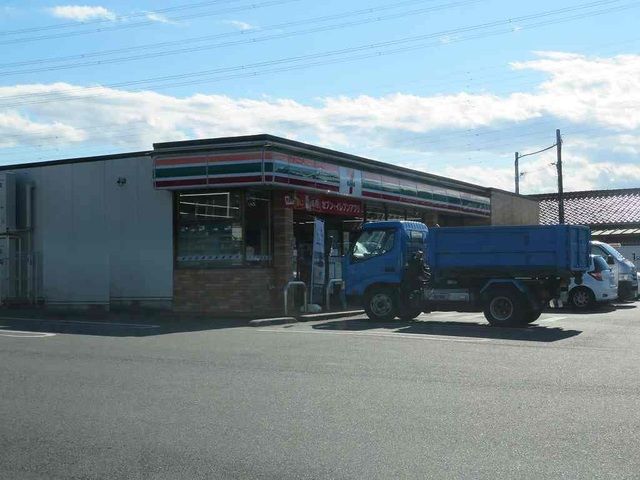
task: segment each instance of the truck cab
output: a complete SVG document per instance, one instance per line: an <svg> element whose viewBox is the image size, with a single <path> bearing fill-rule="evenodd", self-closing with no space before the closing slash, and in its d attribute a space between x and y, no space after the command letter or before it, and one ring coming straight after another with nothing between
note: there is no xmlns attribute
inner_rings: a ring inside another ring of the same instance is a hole
<svg viewBox="0 0 640 480"><path fill-rule="evenodd" d="M343 273L346 285L347 298L352 303L364 303L366 309L373 308L376 318L391 320L397 314L400 302L398 295L398 287L404 279L409 261L416 252L420 251L426 253L428 246L428 227L420 222L402 221L383 221L364 223L361 233L344 259Z"/></svg>
<svg viewBox="0 0 640 480"><path fill-rule="evenodd" d="M611 267L618 286L618 295L620 300L627 301L631 301L636 299L638 295L638 289L637 268L632 262L628 260L612 246L606 243L598 241L590 241L591 253L595 255L599 255L603 257Z"/></svg>

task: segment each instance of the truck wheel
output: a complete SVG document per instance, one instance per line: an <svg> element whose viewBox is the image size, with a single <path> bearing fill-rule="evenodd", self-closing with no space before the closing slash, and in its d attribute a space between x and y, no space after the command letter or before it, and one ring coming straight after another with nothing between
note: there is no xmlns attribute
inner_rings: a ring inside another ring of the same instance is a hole
<svg viewBox="0 0 640 480"><path fill-rule="evenodd" d="M485 317L490 324L494 326L510 327L515 326L519 326L526 323L525 314L527 313L520 295L510 289L500 289L490 293L487 301L484 307L484 313Z"/></svg>
<svg viewBox="0 0 640 480"><path fill-rule="evenodd" d="M542 309L539 309L529 308L526 313L525 316L525 323L529 324L534 322L539 319L542 313Z"/></svg>
<svg viewBox="0 0 640 480"><path fill-rule="evenodd" d="M397 310L395 292L388 288L378 287L370 290L365 297L364 309L369 319L373 321L390 321L395 318Z"/></svg>
<svg viewBox="0 0 640 480"><path fill-rule="evenodd" d="M409 321L414 319L422 313L422 309L419 307L412 306L414 307L401 308L399 309L398 318L403 321Z"/></svg>
<svg viewBox="0 0 640 480"><path fill-rule="evenodd" d="M571 306L575 309L580 310L584 310L592 308L595 303L595 297L592 291L585 287L579 287L573 289L570 294L569 298L569 302Z"/></svg>

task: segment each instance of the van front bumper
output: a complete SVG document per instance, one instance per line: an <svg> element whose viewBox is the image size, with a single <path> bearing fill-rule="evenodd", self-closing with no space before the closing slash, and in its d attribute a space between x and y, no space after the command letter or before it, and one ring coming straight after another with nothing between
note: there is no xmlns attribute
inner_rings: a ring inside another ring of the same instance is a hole
<svg viewBox="0 0 640 480"><path fill-rule="evenodd" d="M620 281L618 285L619 300L626 301L635 300L638 296L638 283L637 278L633 280L628 280Z"/></svg>

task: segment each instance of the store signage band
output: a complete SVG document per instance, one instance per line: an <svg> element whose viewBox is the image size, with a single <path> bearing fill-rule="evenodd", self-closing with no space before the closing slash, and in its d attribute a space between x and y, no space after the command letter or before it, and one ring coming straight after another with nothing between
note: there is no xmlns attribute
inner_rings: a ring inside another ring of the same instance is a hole
<svg viewBox="0 0 640 480"><path fill-rule="evenodd" d="M296 210L301 210L314 213L349 216L361 216L363 212L362 202L332 197L313 195L297 192L285 196L285 205L292 207Z"/></svg>
<svg viewBox="0 0 640 480"><path fill-rule="evenodd" d="M265 152L258 157L253 151L242 154L229 155L217 154L175 158L155 158L154 183L156 188L167 189L188 189L259 185L285 185L291 188L303 188L316 191L316 197L324 199L326 191L365 201L371 199L390 201L410 207L437 208L444 211L468 212L475 215L488 216L490 212L490 199L485 197L448 189L420 181L383 174L292 155L286 155L274 152ZM305 210L313 211L318 207L323 214L322 206L313 206ZM335 210L335 205L327 204L327 208ZM342 214L336 210L323 213ZM355 215L346 210L342 215Z"/></svg>

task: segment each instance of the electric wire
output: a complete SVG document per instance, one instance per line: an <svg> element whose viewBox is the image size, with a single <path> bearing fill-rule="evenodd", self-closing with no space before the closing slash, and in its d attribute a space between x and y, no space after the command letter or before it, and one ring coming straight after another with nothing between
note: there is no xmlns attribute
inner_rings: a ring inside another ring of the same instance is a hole
<svg viewBox="0 0 640 480"><path fill-rule="evenodd" d="M114 20L110 18L101 18L97 19L89 20L79 22L77 21L59 24L60 23L37 27L31 27L4 31L0 31L0 37L5 36L59 29L84 27L92 25L113 22ZM116 16L116 20L121 21L129 20L135 18L146 17L151 14L163 14L171 12L199 8L216 4L240 2L242 0L211 0L209 1L192 4L186 4L149 11L144 11L123 15Z"/></svg>
<svg viewBox="0 0 640 480"><path fill-rule="evenodd" d="M447 34L478 30L492 26L512 23L514 19L503 20L411 37L313 54L296 56L232 67L225 67L202 71L115 83L103 86L87 87L79 89L69 89L62 94L56 93L27 94L6 96L4 100L28 98L28 101L11 104L0 104L0 108L5 108L54 101L76 99L71 94L78 92L86 93L87 91L150 84L143 88L163 89L173 87L205 83L294 70L314 66L332 64L388 55L441 45L441 42L405 46L385 51L378 51L371 53L367 51L415 42L421 40L440 37ZM633 2L622 6L589 12L562 18L524 25L520 29L529 29L608 13L636 7L640 2ZM593 2L587 5L543 12L516 18L527 20L546 17L561 12L591 7L595 4L610 3L617 0L608 0L604 2ZM489 36L510 33L511 28L454 39L450 43L473 40ZM261 71L246 72L248 70L286 64L287 62L295 64ZM196 77L203 77L230 72L226 76L192 79ZM367 52L341 58L331 58L351 53ZM319 61L301 64L304 60L315 60ZM190 78L181 82L171 81ZM87 95L81 99L88 99Z"/></svg>
<svg viewBox="0 0 640 480"><path fill-rule="evenodd" d="M66 38L89 34L107 32L157 25L158 20L147 20L138 22L124 23L99 28L91 30L66 32L55 34L37 36L20 38L5 40L0 40L0 46L4 45L21 44L28 42ZM221 15L262 8L282 5L301 1L303 0L269 0L259 3L254 3L241 6L207 12L201 12L177 17L173 17L169 20L173 22L179 22L196 18L200 19L205 17Z"/></svg>
<svg viewBox="0 0 640 480"><path fill-rule="evenodd" d="M90 66L98 66L140 60L144 60L180 54L211 50L219 48L241 45L254 44L272 40L288 38L296 36L329 31L356 26L428 13L480 2L477 0L464 0L426 8L418 9L382 16L357 20L307 29L275 34L211 44L207 44L196 47L188 47L152 53L143 53L110 59L81 62L62 65L19 70L0 71L0 76L5 76L74 69Z"/></svg>
<svg viewBox="0 0 640 480"><path fill-rule="evenodd" d="M178 46L230 37L246 36L257 33L250 29L193 37L177 40L150 43L120 48L89 52L73 55L6 63L0 64L0 68L63 62L77 60L84 60L97 57L110 55ZM431 3L436 0L405 0L400 2L362 9L347 11L333 14L285 22L259 27L259 32L265 32L275 30L280 30L292 27L345 19L354 16L360 16L418 4Z"/></svg>

